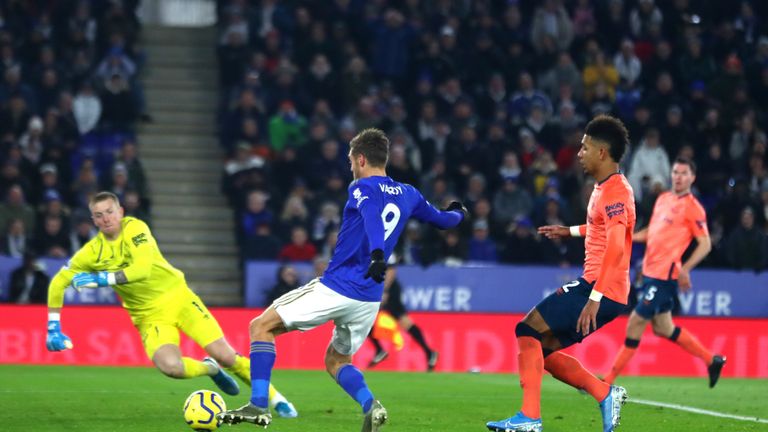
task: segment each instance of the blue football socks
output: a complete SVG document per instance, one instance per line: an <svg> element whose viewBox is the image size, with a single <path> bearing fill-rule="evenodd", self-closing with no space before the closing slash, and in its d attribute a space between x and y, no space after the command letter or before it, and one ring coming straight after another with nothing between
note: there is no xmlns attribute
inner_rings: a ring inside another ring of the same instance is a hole
<svg viewBox="0 0 768 432"><path fill-rule="evenodd" d="M336 377L338 383L348 394L360 404L364 414L370 409L374 399L372 394L368 387L360 370L351 364L347 364L338 370Z"/></svg>
<svg viewBox="0 0 768 432"><path fill-rule="evenodd" d="M268 408L268 396L271 373L275 363L276 355L275 346L273 342L266 342L256 341L251 343L250 350L250 371L252 395L250 400L252 404L258 407L264 408Z"/></svg>

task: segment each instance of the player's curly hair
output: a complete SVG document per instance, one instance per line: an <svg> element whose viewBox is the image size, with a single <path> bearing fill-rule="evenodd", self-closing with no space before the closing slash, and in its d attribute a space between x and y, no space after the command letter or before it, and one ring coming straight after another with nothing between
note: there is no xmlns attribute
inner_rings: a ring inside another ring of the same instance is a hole
<svg viewBox="0 0 768 432"><path fill-rule="evenodd" d="M385 167L388 160L390 142L387 136L382 130L374 128L368 128L357 134L350 142L350 147L352 155L363 155L371 166L378 167Z"/></svg>
<svg viewBox="0 0 768 432"><path fill-rule="evenodd" d="M585 130L585 134L596 140L604 142L609 145L609 153L614 162L620 162L625 153L629 143L628 132L624 124L620 119L607 115L602 114L595 117L588 123Z"/></svg>

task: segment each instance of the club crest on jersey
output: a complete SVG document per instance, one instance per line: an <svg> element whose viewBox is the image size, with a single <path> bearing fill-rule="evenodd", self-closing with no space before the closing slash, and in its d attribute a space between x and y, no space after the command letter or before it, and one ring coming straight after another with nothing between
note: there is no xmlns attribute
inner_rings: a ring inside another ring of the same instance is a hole
<svg viewBox="0 0 768 432"><path fill-rule="evenodd" d="M624 203L620 202L618 202L606 206L605 209L606 213L610 220L612 217L620 215L624 213Z"/></svg>
<svg viewBox="0 0 768 432"><path fill-rule="evenodd" d="M357 202L356 206L359 208L362 202L370 197L366 196L362 196L362 193L359 188L356 188L353 192L353 197L356 201Z"/></svg>
<svg viewBox="0 0 768 432"><path fill-rule="evenodd" d="M139 245L147 242L146 234L145 233L141 233L131 238L134 245L135 246L139 246Z"/></svg>

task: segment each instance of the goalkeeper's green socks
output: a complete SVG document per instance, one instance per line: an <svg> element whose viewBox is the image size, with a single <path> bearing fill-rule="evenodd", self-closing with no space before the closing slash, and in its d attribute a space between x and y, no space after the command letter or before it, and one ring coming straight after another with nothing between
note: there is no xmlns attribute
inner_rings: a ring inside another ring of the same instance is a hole
<svg viewBox="0 0 768 432"><path fill-rule="evenodd" d="M198 360L187 357L182 357L182 361L184 366L183 378L191 378L203 376L210 376L211 374L210 369L208 365Z"/></svg>

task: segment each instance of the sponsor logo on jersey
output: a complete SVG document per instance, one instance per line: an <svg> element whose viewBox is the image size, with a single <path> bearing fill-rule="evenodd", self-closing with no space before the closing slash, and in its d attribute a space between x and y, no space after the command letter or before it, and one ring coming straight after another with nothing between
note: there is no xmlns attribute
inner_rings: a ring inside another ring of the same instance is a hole
<svg viewBox="0 0 768 432"><path fill-rule="evenodd" d="M359 188L356 188L353 192L353 198L357 201L356 205L359 209L361 203L365 200L370 198L367 196L362 196L362 193Z"/></svg>
<svg viewBox="0 0 768 432"><path fill-rule="evenodd" d="M612 217L620 215L624 213L624 207L625 207L624 203L620 202L615 202L617 203L610 204L605 207L605 208L606 213L610 220Z"/></svg>
<svg viewBox="0 0 768 432"><path fill-rule="evenodd" d="M134 245L138 247L141 244L143 244L147 242L147 240L146 233L141 233L131 238Z"/></svg>

